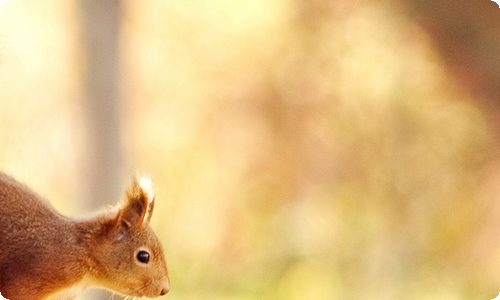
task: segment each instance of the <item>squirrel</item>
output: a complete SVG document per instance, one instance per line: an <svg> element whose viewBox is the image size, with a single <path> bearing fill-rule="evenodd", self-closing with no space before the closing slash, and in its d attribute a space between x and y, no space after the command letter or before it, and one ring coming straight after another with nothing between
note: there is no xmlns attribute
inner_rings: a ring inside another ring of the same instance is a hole
<svg viewBox="0 0 500 300"><path fill-rule="evenodd" d="M126 191L126 198L119 206L108 209L86 218L74 219L61 215L44 199L39 196L26 186L0 171L0 294L10 300L68 300L73 299L87 288L94 287L107 289L125 296L154 298L167 294L171 288L162 246L149 224L154 205L154 190L149 176L136 176Z"/></svg>

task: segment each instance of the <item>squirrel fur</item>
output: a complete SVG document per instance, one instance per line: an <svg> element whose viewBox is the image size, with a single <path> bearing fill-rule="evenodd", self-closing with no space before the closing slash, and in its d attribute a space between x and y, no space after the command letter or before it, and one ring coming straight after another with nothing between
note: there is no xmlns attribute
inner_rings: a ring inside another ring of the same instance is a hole
<svg viewBox="0 0 500 300"><path fill-rule="evenodd" d="M156 297L166 294L170 289L170 283L162 246L149 224L154 205L154 191L149 177L136 176L127 190L125 200L117 207L103 211L91 217L79 219L68 218L58 213L50 204L27 187L4 173L0 173L0 293L9 300L70 300L89 287L101 287L124 295L136 297Z"/></svg>

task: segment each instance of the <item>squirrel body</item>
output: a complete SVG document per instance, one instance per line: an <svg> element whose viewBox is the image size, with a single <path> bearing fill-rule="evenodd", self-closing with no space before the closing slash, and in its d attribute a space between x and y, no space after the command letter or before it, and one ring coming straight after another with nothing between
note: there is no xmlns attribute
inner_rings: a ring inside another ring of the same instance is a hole
<svg viewBox="0 0 500 300"><path fill-rule="evenodd" d="M149 224L154 205L154 193L151 182L148 177L136 177L126 192L126 199L120 206L100 212L88 218L72 219L59 214L50 204L27 187L4 173L0 173L0 293L9 300L70 300L89 287L101 287L124 295L136 297L157 297L165 294L171 289L162 247Z"/></svg>

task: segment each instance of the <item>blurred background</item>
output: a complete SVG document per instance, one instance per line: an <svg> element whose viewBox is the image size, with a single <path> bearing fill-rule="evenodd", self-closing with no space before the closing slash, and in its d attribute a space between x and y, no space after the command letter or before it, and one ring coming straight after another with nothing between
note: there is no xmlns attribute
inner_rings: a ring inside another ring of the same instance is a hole
<svg viewBox="0 0 500 300"><path fill-rule="evenodd" d="M500 137L500 11L496 3L486 0L467 1L261 0L122 0L8 0L0 8L0 168L35 189L65 215L78 216L119 201L135 170L150 173L155 183L157 199L152 224L164 245L173 287L165 299L251 300L256 299L493 299L500 291L500 162L498 153ZM86 294L78 299L111 299L109 295Z"/></svg>

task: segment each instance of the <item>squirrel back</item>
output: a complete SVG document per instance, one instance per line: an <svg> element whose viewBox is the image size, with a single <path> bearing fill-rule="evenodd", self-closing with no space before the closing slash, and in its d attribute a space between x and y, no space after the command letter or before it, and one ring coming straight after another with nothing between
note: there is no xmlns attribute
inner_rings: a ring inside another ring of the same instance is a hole
<svg viewBox="0 0 500 300"><path fill-rule="evenodd" d="M107 210L85 219L72 219L61 215L47 202L24 185L0 172L0 294L10 300L70 300L88 287L101 287L124 295L136 297L156 297L166 294L170 288L168 273L161 244L149 225L154 205L154 191L149 177L136 177L126 192L126 200L118 207Z"/></svg>

